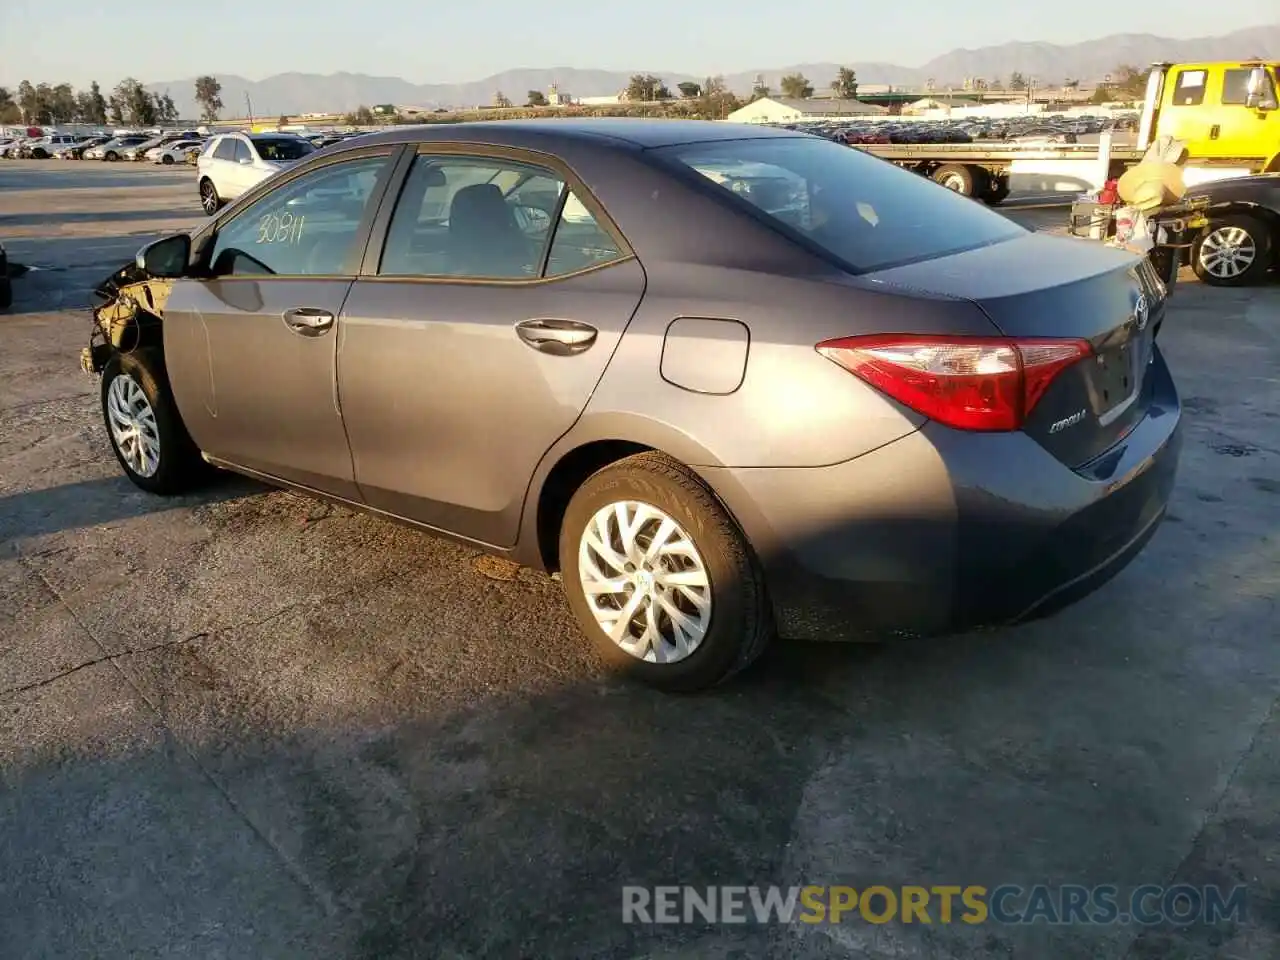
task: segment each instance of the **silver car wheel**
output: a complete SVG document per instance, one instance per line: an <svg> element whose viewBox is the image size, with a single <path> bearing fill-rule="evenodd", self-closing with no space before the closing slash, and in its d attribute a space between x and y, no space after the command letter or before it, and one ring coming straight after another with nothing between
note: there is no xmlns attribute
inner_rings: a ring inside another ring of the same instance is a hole
<svg viewBox="0 0 1280 960"><path fill-rule="evenodd" d="M578 559L579 578L589 608L598 625L617 646L640 661L669 664L685 659L699 647L710 625L712 611L711 584L704 561L689 535L667 514L653 505L636 501L622 501L605 506L595 513L581 534Z"/></svg>
<svg viewBox="0 0 1280 960"><path fill-rule="evenodd" d="M150 478L158 471L160 460L160 444L155 415L140 385L129 374L118 374L108 386L107 406L108 422L113 443L130 469L141 477Z"/></svg>
<svg viewBox="0 0 1280 960"><path fill-rule="evenodd" d="M1257 249L1253 237L1243 228L1236 226L1225 226L1212 231L1202 241L1199 250L1201 264L1207 273L1219 279L1230 279L1240 276L1253 265L1257 255Z"/></svg>
<svg viewBox="0 0 1280 960"><path fill-rule="evenodd" d="M218 200L216 190L212 183L206 179L200 186L200 198L202 207L208 216L216 213L218 208Z"/></svg>

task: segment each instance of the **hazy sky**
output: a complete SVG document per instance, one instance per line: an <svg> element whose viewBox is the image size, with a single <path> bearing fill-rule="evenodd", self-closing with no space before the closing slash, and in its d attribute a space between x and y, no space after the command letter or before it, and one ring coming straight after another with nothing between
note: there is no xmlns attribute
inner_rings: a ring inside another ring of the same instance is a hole
<svg viewBox="0 0 1280 960"><path fill-rule="evenodd" d="M349 72L399 76L416 83L471 81L515 66L666 70L705 75L824 61L887 61L913 67L952 49L1031 39L1067 44L1120 32L1149 32L1178 37L1219 34L1280 19L1278 0L1161 0L1157 4L1086 0L1054 5L1027 0L958 4L951 0L895 0L856 4L843 0L812 0L808 3L757 0L669 3L569 0L434 0L301 0L301 18L284 1L213 3L190 0L0 0L0 84L13 86L23 79L84 85L94 78L107 88L128 74L147 82L183 79L204 73L237 74L255 80L280 72Z"/></svg>

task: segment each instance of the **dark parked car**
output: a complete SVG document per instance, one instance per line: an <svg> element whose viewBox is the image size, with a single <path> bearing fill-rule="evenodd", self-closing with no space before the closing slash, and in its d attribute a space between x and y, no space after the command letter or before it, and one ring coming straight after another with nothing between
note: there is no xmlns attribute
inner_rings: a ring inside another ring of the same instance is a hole
<svg viewBox="0 0 1280 960"><path fill-rule="evenodd" d="M1199 185L1187 190L1186 203L1207 202L1210 222L1195 241L1192 251L1192 266L1201 280L1211 285L1238 286L1259 282L1280 259L1280 172L1243 177L1235 177Z"/></svg>
<svg viewBox="0 0 1280 960"><path fill-rule="evenodd" d="M1044 614L1097 587L1138 553L1163 517L1178 462L1180 402L1156 341L1164 311L1163 290L1144 260L1103 246L1030 233L978 204L890 164L816 136L716 123L628 120L488 123L388 131L329 148L259 185L196 232L156 241L105 286L100 318L127 348L93 350L108 431L124 471L141 488L163 494L185 489L205 462L373 511L560 575L577 620L615 665L662 687L693 690L719 682L753 660L771 634L846 638L884 630L933 631Z"/></svg>
<svg viewBox="0 0 1280 960"><path fill-rule="evenodd" d="M0 243L0 309L6 309L12 304L12 287L9 275L7 254L2 243Z"/></svg>

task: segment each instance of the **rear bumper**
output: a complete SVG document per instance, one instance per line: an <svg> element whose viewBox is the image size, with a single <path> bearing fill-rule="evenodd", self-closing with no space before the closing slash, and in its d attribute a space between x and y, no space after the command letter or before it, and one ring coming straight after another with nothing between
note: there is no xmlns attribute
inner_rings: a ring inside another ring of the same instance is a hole
<svg viewBox="0 0 1280 960"><path fill-rule="evenodd" d="M710 469L703 473L744 527L761 560L782 635L814 639L855 639L895 632L935 633L1046 615L1088 594L1111 578L1141 551L1161 522L1174 483L1182 441L1178 395L1163 359L1157 352L1153 403L1146 416L1122 442L1077 471L1065 467L1025 434L963 434L930 422L917 432L852 461L816 469Z"/></svg>

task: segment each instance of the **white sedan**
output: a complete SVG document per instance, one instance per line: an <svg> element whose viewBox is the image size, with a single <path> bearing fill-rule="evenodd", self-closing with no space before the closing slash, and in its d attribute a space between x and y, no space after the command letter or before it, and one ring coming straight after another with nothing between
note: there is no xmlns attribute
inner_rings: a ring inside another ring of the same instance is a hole
<svg viewBox="0 0 1280 960"><path fill-rule="evenodd" d="M145 158L155 163L167 165L178 163L187 163L193 151L198 152L203 145L203 140L180 140L147 151Z"/></svg>

